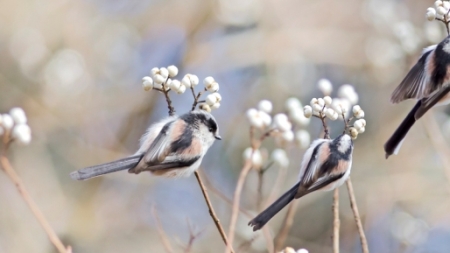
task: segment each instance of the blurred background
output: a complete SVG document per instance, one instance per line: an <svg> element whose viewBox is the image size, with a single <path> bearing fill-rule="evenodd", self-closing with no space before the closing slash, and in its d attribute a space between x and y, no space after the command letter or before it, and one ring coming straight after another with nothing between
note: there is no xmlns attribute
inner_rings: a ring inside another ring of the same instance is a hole
<svg viewBox="0 0 450 253"><path fill-rule="evenodd" d="M178 66L181 74L192 73L201 77L212 76L221 84L222 106L213 112L219 123L223 140L215 143L204 160L200 171L218 191L231 200L243 162L242 151L250 145L245 111L263 98L273 101L276 112L282 112L287 98L295 95L306 105L311 98L322 96L315 83L321 78L327 78L337 87L346 83L354 85L366 114L366 133L356 139L352 175L356 196L371 252L450 252L450 185L447 168L437 152L424 123L434 118L446 147L450 140L450 123L445 108L436 109L412 128L398 156L385 160L382 146L415 102L410 101L394 106L389 103L390 94L420 54L422 48L441 41L446 35L443 24L425 20L426 8L432 5L432 1L345 0L341 1L317 0L284 0L280 1L234 0L200 1L194 0L36 1L4 0L0 12L0 112L5 113L15 106L22 107L27 113L33 136L31 144L24 147L13 145L9 152L9 158L38 204L64 242L71 245L75 252L164 252L151 211L154 207L176 253L183 252L189 240L189 221L199 234L191 252L221 252L224 246L212 222L195 177L173 180L142 174L117 173L83 182L72 181L67 174L74 170L124 157L135 152L140 136L149 124L168 114L162 94L142 91L141 80L153 67ZM0 253L56 252L9 179L0 170ZM317 252L330 252L332 243L332 192L317 192L300 199L297 212L285 245ZM340 188L341 252L361 252L359 240L345 187ZM253 233L247 225L249 218L243 215L238 218L235 248L252 241L242 252L267 252L264 237ZM256 215L257 172L251 171L243 191L241 208ZM303 150L293 148L288 150L291 161L285 182L277 195L295 183ZM231 212L230 204L215 192L210 191L213 204L222 223L227 231ZM172 97L178 112L188 112L193 98L187 94ZM263 178L263 196L267 198L278 172L275 165ZM285 215L285 210L269 223L270 231L276 236ZM320 122L314 119L307 128L313 139L320 135ZM272 140L263 145L269 150L275 148Z"/></svg>

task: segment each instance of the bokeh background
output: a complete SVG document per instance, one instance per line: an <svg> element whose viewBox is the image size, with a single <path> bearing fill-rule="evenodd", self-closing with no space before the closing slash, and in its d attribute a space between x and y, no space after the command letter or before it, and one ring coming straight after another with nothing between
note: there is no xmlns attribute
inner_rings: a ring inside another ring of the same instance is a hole
<svg viewBox="0 0 450 253"><path fill-rule="evenodd" d="M450 125L444 108L436 109L412 129L399 154L385 161L382 145L415 102L410 101L394 106L389 103L390 94L420 54L422 48L440 41L446 36L443 24L426 21L424 14L433 1L343 0L283 0L279 1L237 0L200 1L196 0L149 0L81 1L59 0L41 1L5 0L0 10L0 113L8 112L11 107L20 106L27 112L34 139L29 146L12 146L9 157L34 198L65 243L73 246L75 252L164 252L151 211L154 206L176 252L182 252L189 239L188 220L197 231L203 231L194 243L192 252L216 252L224 250L223 244L212 222L198 186L194 177L172 180L142 174L138 176L118 173L82 182L72 181L68 175L73 170L123 157L135 151L140 136L148 125L167 114L164 98L155 92L143 92L140 80L154 67L177 65L181 75L192 72L200 77L213 76L221 84L222 106L214 113L220 125L223 141L216 142L203 162L202 172L222 195L231 199L243 161L242 153L249 143L245 111L262 99L272 99L276 111L281 112L286 98L296 96L306 105L312 97L321 96L316 86L317 80L328 77L336 87L345 83L354 84L368 123L365 133L356 140L352 174L357 200L371 252L450 252L450 178L443 158L449 155L444 148L440 154L428 133L435 131L445 148L450 141ZM0 253L55 252L43 231L6 175L0 171ZM332 192L316 192L301 199L286 245L315 252L331 252ZM341 252L361 252L359 241L345 187L341 187ZM235 248L254 237L246 252L266 252L264 236L255 236L247 225L248 217L240 216L238 220ZM256 172L251 172L244 188L241 207L255 215ZM278 195L295 182L302 151L293 147L289 152L291 160L285 184L278 191ZM231 206L215 193L209 192L221 222L228 229ZM187 94L173 97L178 112L187 112L193 99ZM267 195L278 172L276 166L264 176L263 193ZM276 236L285 215L284 211L269 223L271 232ZM308 128L313 139L319 136L320 122L314 120ZM270 151L275 145L269 140L264 146ZM434 129L426 122L438 122Z"/></svg>

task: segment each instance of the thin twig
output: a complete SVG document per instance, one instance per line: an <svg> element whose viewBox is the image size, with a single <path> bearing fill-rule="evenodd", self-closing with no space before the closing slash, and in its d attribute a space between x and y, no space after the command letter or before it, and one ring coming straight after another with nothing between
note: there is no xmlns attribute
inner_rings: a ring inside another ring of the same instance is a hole
<svg viewBox="0 0 450 253"><path fill-rule="evenodd" d="M242 252L248 249L254 241L258 238L259 234L254 235L251 239L250 239L246 241L245 241L238 246L237 251L238 252Z"/></svg>
<svg viewBox="0 0 450 253"><path fill-rule="evenodd" d="M282 185L285 178L286 172L286 168L285 168L282 166L279 167L278 174L277 179L276 179L274 184L273 185L272 190L266 200L264 206L264 208L266 208L272 203L273 203L276 198L278 190L280 189Z"/></svg>
<svg viewBox="0 0 450 253"><path fill-rule="evenodd" d="M165 96L167 103L169 112L169 116L173 116L175 113L175 109L172 105L172 102L170 98L169 93L170 90L166 90L165 83L168 81L166 80L162 85L162 91Z"/></svg>
<svg viewBox="0 0 450 253"><path fill-rule="evenodd" d="M287 213L283 221L282 227L281 228L276 238L275 239L275 249L277 252L282 250L283 246L284 245L290 230L293 224L294 218L299 201L295 201L289 205Z"/></svg>
<svg viewBox="0 0 450 253"><path fill-rule="evenodd" d="M266 242L267 249L269 253L274 253L275 251L273 242L273 238L271 234L269 229L267 228L263 228L262 231L264 237Z"/></svg>
<svg viewBox="0 0 450 253"><path fill-rule="evenodd" d="M230 252L234 253L234 251L232 247L232 243L231 245L228 240L224 230L220 223L220 222L213 208L208 195L205 187L197 171L194 172L194 173L197 179L199 185L203 194L204 198L209 210L209 213L213 220L226 246L227 250L230 250Z"/></svg>
<svg viewBox="0 0 450 253"><path fill-rule="evenodd" d="M445 25L446 29L448 35L450 35L450 31L449 26L450 21L438 18L434 18L439 21L440 21ZM448 16L448 13L447 14Z"/></svg>
<svg viewBox="0 0 450 253"><path fill-rule="evenodd" d="M320 117L319 117L321 120L323 126L324 132L324 139L330 139L330 136L328 127L326 123L326 118L320 111Z"/></svg>
<svg viewBox="0 0 450 253"><path fill-rule="evenodd" d="M232 243L234 238L234 233L237 220L238 216L240 197L241 192L244 184L245 183L245 179L248 173L252 167L252 163L251 160L253 156L254 150L253 148L249 159L245 162L244 166L241 171L238 179L234 195L233 201L231 218L228 235L229 239L229 242ZM227 248L226 253L230 253L230 248Z"/></svg>
<svg viewBox="0 0 450 253"><path fill-rule="evenodd" d="M193 96L194 97L194 101L192 106L191 111L194 111L198 103L202 102L204 101L199 101L199 99L203 93L203 91L200 91L196 96L195 92L194 87L190 86L192 87L190 88ZM206 92L206 87L205 90Z"/></svg>
<svg viewBox="0 0 450 253"><path fill-rule="evenodd" d="M172 246L171 245L166 234L165 233L162 227L161 222L157 213L155 206L152 206L151 209L152 214L156 222L157 230L160 238L166 251L166 252L171 253L173 252Z"/></svg>
<svg viewBox="0 0 450 253"><path fill-rule="evenodd" d="M346 182L347 187L349 195L351 207L354 215L355 220L359 234L363 253L369 253L369 251L366 237L363 228L356 201L354 194L353 188L350 177L349 177Z"/></svg>
<svg viewBox="0 0 450 253"><path fill-rule="evenodd" d="M263 195L262 191L263 179L264 173L264 169L263 171L261 167L257 172L258 176L257 192L256 205L257 209L260 210L261 208Z"/></svg>
<svg viewBox="0 0 450 253"><path fill-rule="evenodd" d="M333 200L332 210L333 214L333 236L332 234L333 242L333 253L339 253L339 232L340 228L339 209L339 191L337 187L334 191Z"/></svg>
<svg viewBox="0 0 450 253"><path fill-rule="evenodd" d="M66 248L41 211L28 192L25 187L20 177L15 172L6 156L6 151L7 145L6 143L0 158L1 167L11 180L14 184L22 197L28 206L35 217L41 225L49 238L51 242L60 253L67 253L72 251L70 246Z"/></svg>
<svg viewBox="0 0 450 253"><path fill-rule="evenodd" d="M203 231L204 230L202 230L198 232L194 232L194 228L193 230L191 223L190 224L189 219L187 219L187 222L190 234L189 236L190 236L188 244L184 252L185 253L190 253L194 242Z"/></svg>

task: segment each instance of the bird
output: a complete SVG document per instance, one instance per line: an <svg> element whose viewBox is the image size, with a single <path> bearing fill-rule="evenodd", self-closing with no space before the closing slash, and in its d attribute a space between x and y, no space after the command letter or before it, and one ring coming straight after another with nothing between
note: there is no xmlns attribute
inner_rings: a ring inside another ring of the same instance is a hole
<svg viewBox="0 0 450 253"><path fill-rule="evenodd" d="M413 125L418 120L430 109L435 106L444 105L448 104L450 100L450 35L438 44L430 46L424 49L421 56L417 62L410 70L406 76L396 88L391 95L391 102L395 104L408 99L418 99L415 105L392 135L384 145L385 155L386 160L392 154L398 154L402 143L406 135Z"/></svg>
<svg viewBox="0 0 450 253"><path fill-rule="evenodd" d="M330 191L340 186L346 181L350 174L352 162L353 147L353 143L352 139L349 135L345 133L333 139L316 139L305 152L300 166L299 181L291 188L272 204L248 223L249 226L253 227L253 232L261 229L268 221L293 200L297 199L317 190Z"/></svg>
<svg viewBox="0 0 450 253"><path fill-rule="evenodd" d="M204 156L215 140L220 140L219 129L218 125L214 117L208 112L201 110L195 110L179 116L170 116L150 126L142 137L140 143L140 147L134 155L108 163L92 166L69 173L71 178L77 180L84 180L110 173L119 171L126 170L130 173L138 174L144 171L149 171L153 174L158 176L175 177L186 177L193 173L199 167Z"/></svg>

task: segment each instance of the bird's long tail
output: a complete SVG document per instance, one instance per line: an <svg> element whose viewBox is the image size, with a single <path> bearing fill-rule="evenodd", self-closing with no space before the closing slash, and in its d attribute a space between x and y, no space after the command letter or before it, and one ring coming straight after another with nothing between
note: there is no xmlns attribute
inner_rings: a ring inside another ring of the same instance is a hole
<svg viewBox="0 0 450 253"><path fill-rule="evenodd" d="M139 162L143 155L136 155L111 162L85 168L70 173L70 178L77 180L84 180L92 178L98 176L110 173L128 169L135 167Z"/></svg>
<svg viewBox="0 0 450 253"><path fill-rule="evenodd" d="M393 134L384 145L384 149L386 153L386 160L390 155L395 154L397 154L406 135L410 129L414 124L416 121L415 115L417 111L421 106L421 101L419 100L400 125Z"/></svg>
<svg viewBox="0 0 450 253"><path fill-rule="evenodd" d="M259 230L261 228L274 216L282 209L287 205L293 200L294 200L297 194L300 183L298 183L294 186L284 194L271 205L262 212L252 220L248 223L248 225L253 226L253 231Z"/></svg>

